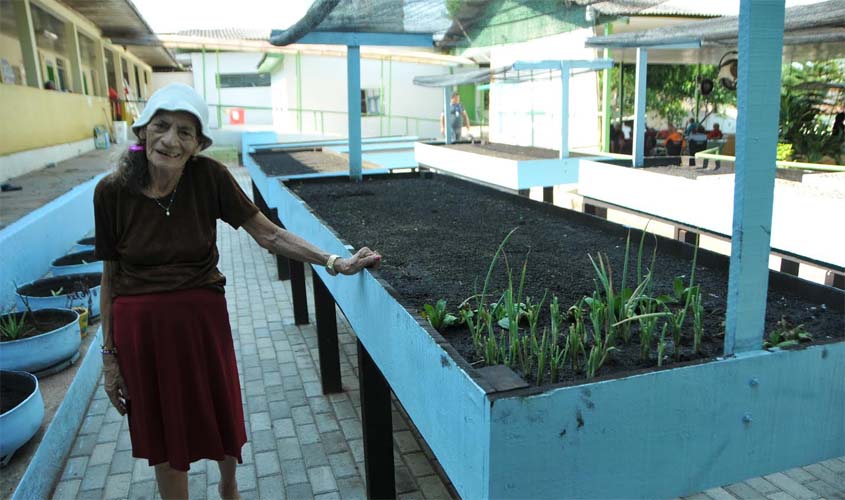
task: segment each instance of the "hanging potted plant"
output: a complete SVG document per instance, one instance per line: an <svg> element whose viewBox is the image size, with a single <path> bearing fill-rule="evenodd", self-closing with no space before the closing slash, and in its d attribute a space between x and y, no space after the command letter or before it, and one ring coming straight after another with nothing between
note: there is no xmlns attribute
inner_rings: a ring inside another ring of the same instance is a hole
<svg viewBox="0 0 845 500"><path fill-rule="evenodd" d="M31 309L60 308L71 308L75 306L82 306L87 308L89 312L89 320L99 317L99 298L101 273L92 273L71 274L39 279L18 287L16 291L21 303Z"/></svg>
<svg viewBox="0 0 845 500"><path fill-rule="evenodd" d="M57 276L70 274L91 273L102 272L103 268L102 261L96 258L93 250L83 250L85 251L74 252L54 260L51 264L50 270L53 276Z"/></svg>
<svg viewBox="0 0 845 500"><path fill-rule="evenodd" d="M81 342L78 312L67 309L39 309L20 312L11 312L0 315L0 370L22 370L30 372L39 372L70 359L78 353Z"/></svg>
<svg viewBox="0 0 845 500"><path fill-rule="evenodd" d="M32 374L20 371L11 371L1 370L0 375L0 429L4 430L0 434L0 466L4 466L9 462L16 450L28 441L40 428L44 415L44 405L37 378Z"/></svg>

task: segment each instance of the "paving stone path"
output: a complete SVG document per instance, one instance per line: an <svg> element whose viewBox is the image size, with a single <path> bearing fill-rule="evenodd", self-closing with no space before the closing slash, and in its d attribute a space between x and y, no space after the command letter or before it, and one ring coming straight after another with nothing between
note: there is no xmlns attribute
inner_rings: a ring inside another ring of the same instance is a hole
<svg viewBox="0 0 845 500"><path fill-rule="evenodd" d="M245 231L233 231L227 224L219 223L218 234L222 270L228 278L227 297L240 375L249 443L243 449L244 464L237 467L237 477L243 498L282 499L365 499L363 453L355 337L339 312L338 316L344 393L323 397L319 380L316 332L314 325L294 325L289 285L276 279L275 259L251 240ZM101 384L96 391L68 458L53 499L158 498L153 472L145 460L133 459L127 423L109 404ZM687 498L698 500L747 499L845 499L845 460L836 459L706 491ZM439 467L398 405L394 404L394 451L399 499L451 499L453 491L437 472ZM199 461L189 471L189 488L191 499L218 498L219 473L215 462ZM245 189L250 181L243 168L232 169Z"/></svg>

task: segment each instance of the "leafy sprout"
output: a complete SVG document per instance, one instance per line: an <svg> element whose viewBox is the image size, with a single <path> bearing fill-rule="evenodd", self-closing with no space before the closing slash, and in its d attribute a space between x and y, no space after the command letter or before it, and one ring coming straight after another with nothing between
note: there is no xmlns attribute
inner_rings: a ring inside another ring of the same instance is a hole
<svg viewBox="0 0 845 500"><path fill-rule="evenodd" d="M445 299L439 299L434 306L427 304L424 305L424 310L421 314L423 318L427 319L433 328L438 331L448 327L456 323L458 319L456 316L447 311Z"/></svg>

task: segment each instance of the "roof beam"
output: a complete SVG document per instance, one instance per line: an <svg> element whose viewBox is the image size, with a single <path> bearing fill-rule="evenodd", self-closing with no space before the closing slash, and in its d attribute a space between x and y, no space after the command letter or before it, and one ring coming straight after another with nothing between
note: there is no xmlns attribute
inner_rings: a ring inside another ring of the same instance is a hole
<svg viewBox="0 0 845 500"><path fill-rule="evenodd" d="M319 31L308 33L296 41L297 44L321 44L332 45L363 46L434 47L433 34L429 33L369 33L347 32L325 32ZM274 30L271 35L271 39L281 32Z"/></svg>
<svg viewBox="0 0 845 500"><path fill-rule="evenodd" d="M590 69L599 70L608 69L613 66L613 61L609 59L600 59L596 60L555 60L533 61L518 61L513 64L513 69L518 71L527 70L544 70L581 69Z"/></svg>

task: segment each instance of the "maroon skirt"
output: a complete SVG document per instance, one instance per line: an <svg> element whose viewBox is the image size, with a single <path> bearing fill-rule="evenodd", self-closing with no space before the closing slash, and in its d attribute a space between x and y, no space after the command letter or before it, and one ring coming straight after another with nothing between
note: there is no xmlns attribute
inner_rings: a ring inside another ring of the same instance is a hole
<svg viewBox="0 0 845 500"><path fill-rule="evenodd" d="M150 465L168 462L172 468L187 471L191 462L201 459L223 460L226 455L235 457L241 463L241 450L246 438L239 379L225 296L204 288L165 293L116 297L112 307L112 328L120 369L128 390L128 413L133 456L148 459Z"/></svg>

